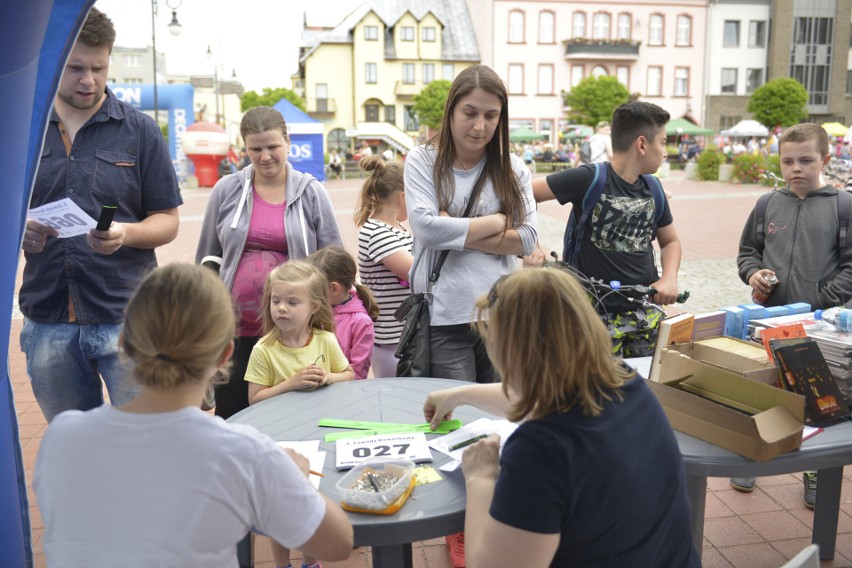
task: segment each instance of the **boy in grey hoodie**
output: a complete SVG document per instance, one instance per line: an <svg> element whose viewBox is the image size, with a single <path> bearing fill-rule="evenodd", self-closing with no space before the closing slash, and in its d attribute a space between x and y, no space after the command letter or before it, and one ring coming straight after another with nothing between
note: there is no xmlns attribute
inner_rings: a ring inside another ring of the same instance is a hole
<svg viewBox="0 0 852 568"><path fill-rule="evenodd" d="M821 172L830 160L827 132L816 124L802 123L787 129L779 140L781 170L787 186L775 192L767 202L763 224L763 240L758 234L758 221L755 209L748 218L742 234L737 262L741 279L761 295L767 296L766 306L782 305L794 302L807 302L816 310L845 304L852 299L852 238L846 238L845 246L840 247L838 209L841 199L852 199L849 194L839 194L837 189L824 183ZM804 498L807 507L814 508L817 478L816 472L803 472ZM755 485L755 478L731 478L731 486L740 491L751 492ZM765 277L768 273L776 276L778 284L773 287Z"/></svg>

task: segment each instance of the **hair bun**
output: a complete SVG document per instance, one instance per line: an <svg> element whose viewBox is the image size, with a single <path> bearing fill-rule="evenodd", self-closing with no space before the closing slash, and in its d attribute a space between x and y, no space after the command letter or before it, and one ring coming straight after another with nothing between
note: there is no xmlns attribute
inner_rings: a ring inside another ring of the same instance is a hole
<svg viewBox="0 0 852 568"><path fill-rule="evenodd" d="M379 171L385 167L385 160L380 156L374 155L362 157L359 163L359 168L364 171L369 172L375 171Z"/></svg>

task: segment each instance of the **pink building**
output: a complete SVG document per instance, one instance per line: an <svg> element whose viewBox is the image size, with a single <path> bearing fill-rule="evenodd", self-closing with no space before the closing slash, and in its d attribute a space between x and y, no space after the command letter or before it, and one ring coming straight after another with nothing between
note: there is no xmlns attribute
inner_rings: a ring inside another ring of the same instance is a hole
<svg viewBox="0 0 852 568"><path fill-rule="evenodd" d="M627 0L613 2L498 0L468 0L483 63L495 69L505 79L510 95L510 116L513 128L524 126L552 136L567 125L562 94L590 74L616 76L631 92L668 110L675 119L690 114L700 125L702 121L707 0L657 0L653 3Z"/></svg>

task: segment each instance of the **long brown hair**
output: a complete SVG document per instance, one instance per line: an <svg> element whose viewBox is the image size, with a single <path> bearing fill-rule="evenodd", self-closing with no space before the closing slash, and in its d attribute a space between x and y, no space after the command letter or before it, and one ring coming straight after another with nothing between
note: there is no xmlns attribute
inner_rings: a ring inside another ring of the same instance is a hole
<svg viewBox="0 0 852 568"><path fill-rule="evenodd" d="M393 197L396 193L404 191L404 169L402 164L398 162L386 162L379 156L370 156L362 158L359 162L359 168L367 172L372 172L370 176L362 186L359 203L354 215L354 219L356 226L360 227L381 208L384 203Z"/></svg>
<svg viewBox="0 0 852 568"><path fill-rule="evenodd" d="M280 338L276 325L270 311L272 293L271 284L275 282L283 282L302 285L312 305L318 307L317 311L310 317L309 328L335 332L334 320L331 307L328 299L327 282L325 275L315 266L303 260L298 261L289 261L279 266L270 272L265 283L261 305L262 313L262 331L264 335L262 341L269 343Z"/></svg>
<svg viewBox="0 0 852 568"><path fill-rule="evenodd" d="M357 267L351 255L341 246L334 245L321 248L307 257L305 261L311 263L323 272L328 282L335 282L347 291L354 286L357 294L371 319L375 322L379 316L379 308L371 291L365 286L356 282Z"/></svg>
<svg viewBox="0 0 852 568"><path fill-rule="evenodd" d="M456 106L462 98L478 87L498 97L501 102L501 111L496 132L486 147L485 176L490 179L501 205L501 212L506 215L506 227L511 228L523 224L525 213L525 203L523 189L512 168L510 151L508 109L508 96L504 83L492 69L483 65L473 65L463 70L452 83L447 100L441 126L438 132L428 143L436 148L437 154L433 170L433 176L440 209L446 211L455 193L455 184L452 165L456 152L452 131L452 119Z"/></svg>
<svg viewBox="0 0 852 568"><path fill-rule="evenodd" d="M520 270L498 280L488 295L478 300L477 328L484 337L488 354L502 378L504 394L510 389L517 402L508 415L508 420L538 419L554 412L564 412L579 404L585 415L596 416L600 414L605 403L621 397L619 388L635 374L616 362L611 352L611 341L606 327L595 312L582 287L571 274L557 269Z"/></svg>

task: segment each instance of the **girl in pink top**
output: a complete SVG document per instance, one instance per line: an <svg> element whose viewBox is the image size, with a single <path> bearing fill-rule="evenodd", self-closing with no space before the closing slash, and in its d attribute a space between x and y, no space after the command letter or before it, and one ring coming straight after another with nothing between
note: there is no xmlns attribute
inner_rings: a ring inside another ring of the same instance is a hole
<svg viewBox="0 0 852 568"><path fill-rule="evenodd" d="M375 300L369 289L355 281L357 269L354 258L341 246L330 246L319 250L305 258L322 271L329 282L329 300L333 307L335 323L335 334L342 350L355 372L357 380L366 378L369 371L374 339L374 321L378 318L379 310Z"/></svg>

